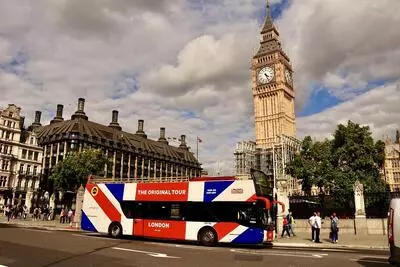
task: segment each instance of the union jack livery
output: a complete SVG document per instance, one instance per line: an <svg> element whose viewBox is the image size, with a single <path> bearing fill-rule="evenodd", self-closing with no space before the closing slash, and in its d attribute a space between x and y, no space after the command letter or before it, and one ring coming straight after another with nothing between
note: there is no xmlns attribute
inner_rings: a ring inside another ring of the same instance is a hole
<svg viewBox="0 0 400 267"><path fill-rule="evenodd" d="M185 181L147 182L136 180L134 182L106 181L102 178L96 179L89 177L84 196L81 225L82 230L103 233L107 233L114 237L119 237L123 235L130 235L150 238L199 241L202 245L213 245L219 242L242 244L257 244L273 241L274 230L272 206L275 202L270 197L257 194L257 183L252 180L237 180L233 177L220 177L216 178L202 177Z"/></svg>

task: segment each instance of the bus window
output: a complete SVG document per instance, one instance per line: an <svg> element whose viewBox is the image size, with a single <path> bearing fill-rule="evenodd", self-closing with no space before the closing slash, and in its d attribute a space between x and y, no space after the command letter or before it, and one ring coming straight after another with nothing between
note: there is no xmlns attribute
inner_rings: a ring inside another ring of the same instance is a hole
<svg viewBox="0 0 400 267"><path fill-rule="evenodd" d="M125 201L121 203L121 207L123 212L126 217L131 219L134 218L141 218L143 215L143 203L139 202L129 201Z"/></svg>

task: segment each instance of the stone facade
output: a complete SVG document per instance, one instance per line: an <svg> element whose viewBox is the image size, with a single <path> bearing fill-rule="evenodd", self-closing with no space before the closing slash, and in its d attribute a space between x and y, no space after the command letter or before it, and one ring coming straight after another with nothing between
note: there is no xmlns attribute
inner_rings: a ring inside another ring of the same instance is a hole
<svg viewBox="0 0 400 267"><path fill-rule="evenodd" d="M384 173L384 177L385 181L389 184L391 191L400 191L400 135L398 130L396 133L396 137L394 141L388 138L385 141L385 156Z"/></svg>
<svg viewBox="0 0 400 267"><path fill-rule="evenodd" d="M267 17L261 31L260 47L258 51L254 56L252 60L251 76L254 105L256 140L257 148L270 149L278 142L277 138L282 135L291 137L295 137L296 132L295 127L295 101L293 81L293 70L289 58L282 49L278 31L273 23L269 4L267 4Z"/></svg>
<svg viewBox="0 0 400 267"><path fill-rule="evenodd" d="M39 184L41 175L42 149L38 146L35 132L31 128L25 129L24 124L24 117L21 116L21 108L11 103L5 110L0 110L0 199L0 205L11 204L24 204L27 192L35 190L39 187Z"/></svg>
<svg viewBox="0 0 400 267"><path fill-rule="evenodd" d="M152 140L148 138L144 130L144 120L138 120L138 129L135 134L123 131L118 122L118 111L112 111L111 121L108 126L90 121L84 110L85 99L79 98L77 110L68 121L63 119L63 105L59 104L57 108L56 116L47 126L40 126L40 115L35 121L35 131L38 136L38 143L44 148L43 175L42 188L53 192L52 184L48 179L50 170L71 151L80 151L85 148L102 148L113 164L105 166L103 176L110 178L135 178L154 179L158 177L193 177L200 176L201 170L201 165L186 144L186 137L182 134L179 147L171 146L165 137L165 128L160 128L160 136L158 140Z"/></svg>

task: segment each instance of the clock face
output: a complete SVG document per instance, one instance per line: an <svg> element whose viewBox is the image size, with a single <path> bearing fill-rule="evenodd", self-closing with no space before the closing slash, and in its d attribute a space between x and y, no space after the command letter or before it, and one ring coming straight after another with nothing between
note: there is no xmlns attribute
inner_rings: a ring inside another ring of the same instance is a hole
<svg viewBox="0 0 400 267"><path fill-rule="evenodd" d="M290 71L286 69L285 72L285 76L287 83L291 84L292 82L292 76Z"/></svg>
<svg viewBox="0 0 400 267"><path fill-rule="evenodd" d="M274 77L274 69L270 67L265 67L261 69L258 74L258 80L261 84L265 84L271 82Z"/></svg>

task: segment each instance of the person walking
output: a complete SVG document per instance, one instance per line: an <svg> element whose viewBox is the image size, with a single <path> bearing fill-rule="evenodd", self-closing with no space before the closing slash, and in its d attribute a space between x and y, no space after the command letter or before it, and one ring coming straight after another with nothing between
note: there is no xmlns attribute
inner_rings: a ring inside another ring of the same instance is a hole
<svg viewBox="0 0 400 267"><path fill-rule="evenodd" d="M339 220L335 213L332 214L331 223L331 229L332 237L331 239L332 243L337 243L338 239L339 225Z"/></svg>
<svg viewBox="0 0 400 267"><path fill-rule="evenodd" d="M320 232L322 225L322 221L320 216L320 212L317 212L315 217L315 221L314 225L315 229L315 243L323 243L320 240Z"/></svg>
<svg viewBox="0 0 400 267"><path fill-rule="evenodd" d="M283 227L281 237L282 238L283 238L286 231L287 234L289 238L290 236L290 234L288 224L288 220L286 216L283 216Z"/></svg>
<svg viewBox="0 0 400 267"><path fill-rule="evenodd" d="M289 212L287 216L288 224L288 229L289 233L290 233L294 236L296 236L293 229L294 227L295 222L294 219L293 215L291 210L289 210Z"/></svg>
<svg viewBox="0 0 400 267"><path fill-rule="evenodd" d="M316 213L315 211L311 217L310 217L308 222L311 227L312 235L312 242L315 242L315 223L316 217Z"/></svg>

